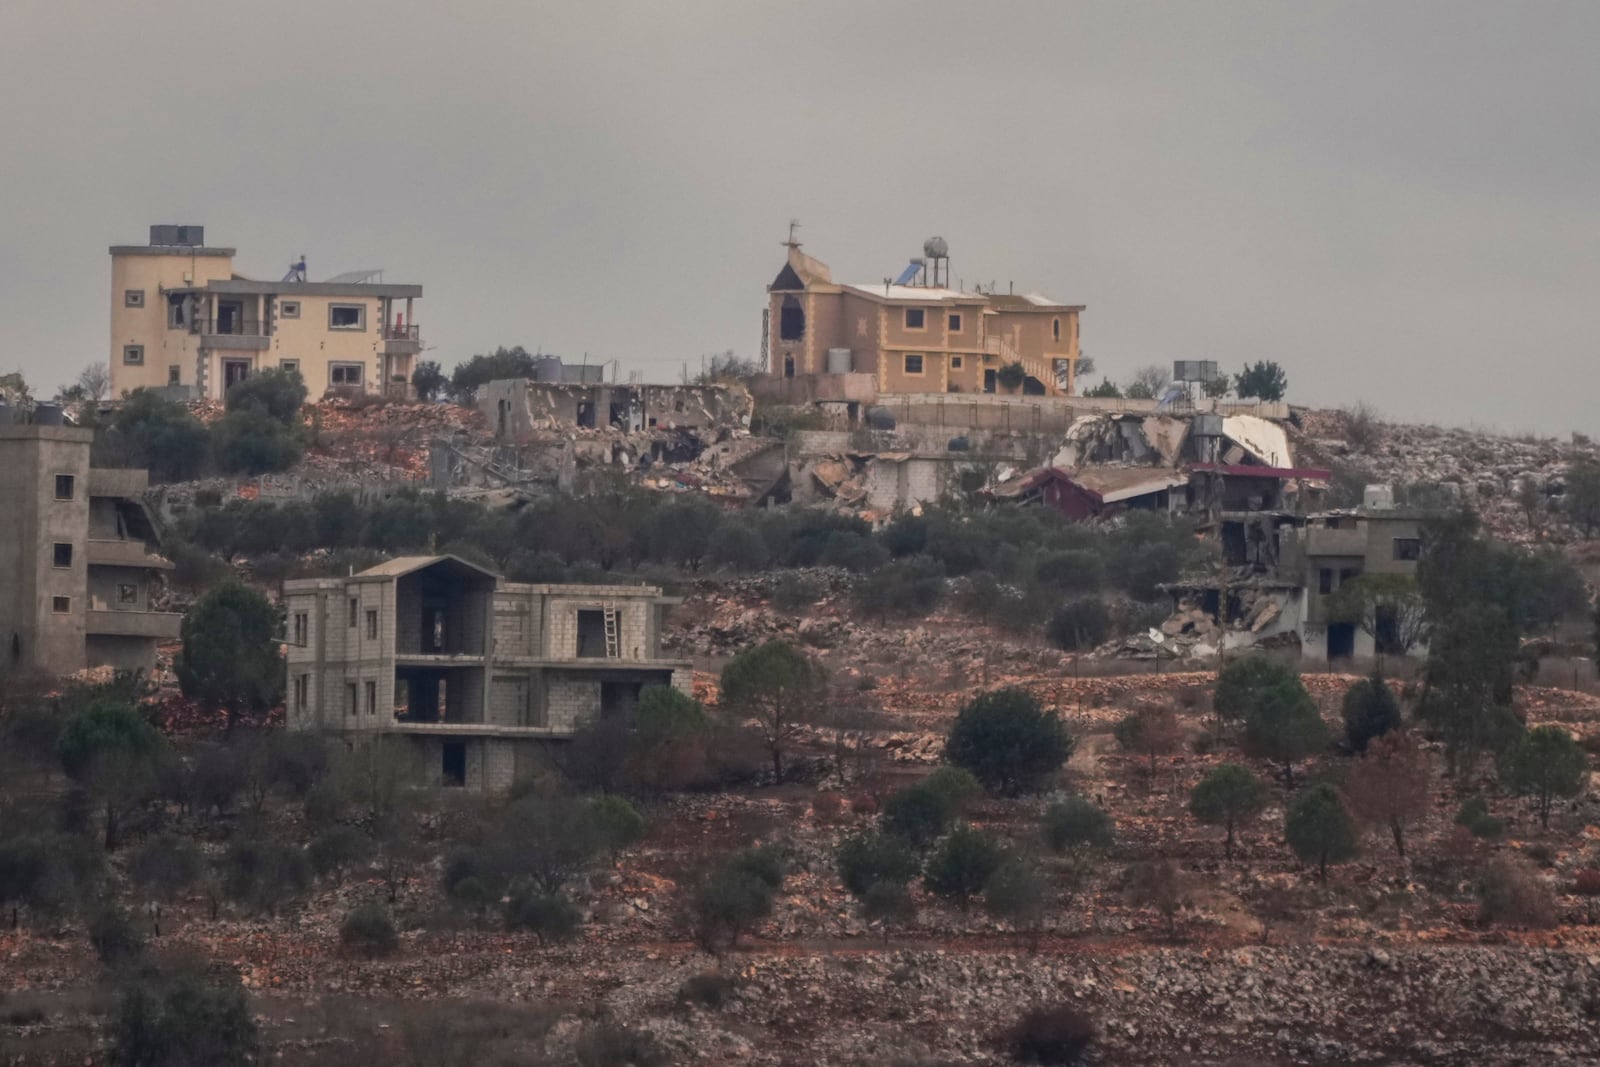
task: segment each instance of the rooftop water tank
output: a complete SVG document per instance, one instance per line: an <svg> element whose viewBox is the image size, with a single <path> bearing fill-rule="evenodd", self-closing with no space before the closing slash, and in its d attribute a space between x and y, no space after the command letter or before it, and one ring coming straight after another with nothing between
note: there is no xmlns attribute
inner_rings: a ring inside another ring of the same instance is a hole
<svg viewBox="0 0 1600 1067"><path fill-rule="evenodd" d="M852 349L847 348L829 348L827 352L826 367L829 374L839 374L850 373L853 369Z"/></svg>
<svg viewBox="0 0 1600 1067"><path fill-rule="evenodd" d="M1363 508L1370 510L1390 510L1394 508L1394 494L1392 486L1385 484L1373 484L1365 486L1363 496Z"/></svg>
<svg viewBox="0 0 1600 1067"><path fill-rule="evenodd" d="M60 405L54 403L42 402L35 405L32 422L36 425L51 426L59 426L64 424L63 411Z"/></svg>
<svg viewBox="0 0 1600 1067"><path fill-rule="evenodd" d="M556 383L561 381L563 370L560 356L550 355L535 357L533 364L533 380L537 382Z"/></svg>
<svg viewBox="0 0 1600 1067"><path fill-rule="evenodd" d="M867 409L864 416L864 420L868 428L874 430L893 430L896 426L896 416L887 408L879 406L874 406Z"/></svg>

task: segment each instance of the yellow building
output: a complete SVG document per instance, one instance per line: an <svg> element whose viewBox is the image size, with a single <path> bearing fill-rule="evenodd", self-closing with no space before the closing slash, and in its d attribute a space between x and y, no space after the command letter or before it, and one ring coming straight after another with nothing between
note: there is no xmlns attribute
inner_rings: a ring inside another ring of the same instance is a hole
<svg viewBox="0 0 1600 1067"><path fill-rule="evenodd" d="M1023 393L1031 395L1068 395L1073 391L1079 351L1079 318L1083 305L1065 305L1035 293L1023 295L960 291L949 287L948 251L942 238L931 238L924 246L925 257L911 261L898 278L871 285L834 284L828 266L800 251L799 242L789 241L788 261L768 288L767 336L768 374L784 377L852 373L873 375L878 393ZM1023 373L1021 384L1007 384L1014 374L1004 369L1018 363Z"/></svg>
<svg viewBox="0 0 1600 1067"><path fill-rule="evenodd" d="M412 302L423 293L420 285L382 284L372 272L344 275L322 282L306 282L302 262L281 281L257 281L233 271L234 248L206 246L202 226L152 225L149 244L111 246L112 267L109 362L113 397L144 387L181 387L190 396L220 400L229 385L261 369L282 368L298 370L313 397L329 391L406 393L420 343Z"/></svg>

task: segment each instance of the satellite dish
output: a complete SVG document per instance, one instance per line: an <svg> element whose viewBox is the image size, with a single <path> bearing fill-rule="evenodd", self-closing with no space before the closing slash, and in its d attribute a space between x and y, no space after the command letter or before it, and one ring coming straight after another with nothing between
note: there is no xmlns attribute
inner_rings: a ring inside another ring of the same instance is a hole
<svg viewBox="0 0 1600 1067"><path fill-rule="evenodd" d="M1158 628L1150 628L1148 632L1149 638L1157 645L1163 645L1165 642L1165 636Z"/></svg>

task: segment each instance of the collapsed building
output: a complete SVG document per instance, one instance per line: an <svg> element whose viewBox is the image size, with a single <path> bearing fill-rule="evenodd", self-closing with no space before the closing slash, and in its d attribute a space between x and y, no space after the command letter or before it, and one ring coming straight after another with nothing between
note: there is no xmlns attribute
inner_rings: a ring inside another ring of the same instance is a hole
<svg viewBox="0 0 1600 1067"><path fill-rule="evenodd" d="M690 692L693 676L688 662L662 658L660 637L665 613L677 602L654 587L617 585L540 585L508 582L493 572L453 556L401 557L345 578L293 580L283 583L289 642L287 720L289 728L322 731L353 747L380 737L404 739L416 782L497 791L536 771L548 745L568 740L584 726L603 720L630 724L645 686L668 685Z"/></svg>

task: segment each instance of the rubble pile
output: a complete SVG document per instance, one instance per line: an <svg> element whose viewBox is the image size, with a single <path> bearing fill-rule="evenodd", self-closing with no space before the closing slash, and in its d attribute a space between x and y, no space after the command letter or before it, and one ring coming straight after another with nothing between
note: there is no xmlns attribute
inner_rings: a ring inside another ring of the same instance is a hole
<svg viewBox="0 0 1600 1067"><path fill-rule="evenodd" d="M422 481L429 477L428 445L433 438L455 434L482 436L485 431L482 417L473 409L442 403L358 403L331 398L312 406L309 417L313 444L301 464L301 472L317 475L335 474Z"/></svg>
<svg viewBox="0 0 1600 1067"><path fill-rule="evenodd" d="M1569 541L1575 536L1560 512L1567 469L1576 457L1600 459L1600 447L1577 433L1568 441L1530 435L1511 437L1483 430L1378 422L1367 428L1355 424L1349 411L1296 409L1296 449L1302 463L1360 471L1364 480L1401 486L1434 486L1476 509L1487 527L1495 536L1514 541ZM1532 480L1540 505L1531 517L1517 498L1524 479Z"/></svg>

